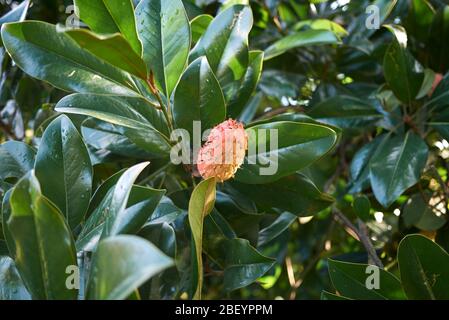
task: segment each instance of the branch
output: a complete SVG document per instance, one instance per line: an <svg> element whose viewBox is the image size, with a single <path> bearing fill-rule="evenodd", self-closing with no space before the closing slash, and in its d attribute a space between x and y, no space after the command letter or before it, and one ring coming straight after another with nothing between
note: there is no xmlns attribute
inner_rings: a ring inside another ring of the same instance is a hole
<svg viewBox="0 0 449 320"><path fill-rule="evenodd" d="M344 226L351 230L357 237L364 247L367 252L370 259L374 264L380 268L384 268L383 264L377 255L376 251L369 237L368 230L366 224L358 218L358 227L355 226L341 211L334 207L332 211L334 218Z"/></svg>

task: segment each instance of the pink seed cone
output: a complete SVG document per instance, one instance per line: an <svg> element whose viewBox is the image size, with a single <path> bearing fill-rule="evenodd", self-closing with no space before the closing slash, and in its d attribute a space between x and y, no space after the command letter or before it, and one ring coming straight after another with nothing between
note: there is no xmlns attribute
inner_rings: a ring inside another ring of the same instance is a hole
<svg viewBox="0 0 449 320"><path fill-rule="evenodd" d="M233 178L236 172L243 163L248 145L248 138L246 133L242 124L235 120L229 119L212 129L205 144L199 151L197 164L198 170L202 177L206 179L213 177L222 182Z"/></svg>

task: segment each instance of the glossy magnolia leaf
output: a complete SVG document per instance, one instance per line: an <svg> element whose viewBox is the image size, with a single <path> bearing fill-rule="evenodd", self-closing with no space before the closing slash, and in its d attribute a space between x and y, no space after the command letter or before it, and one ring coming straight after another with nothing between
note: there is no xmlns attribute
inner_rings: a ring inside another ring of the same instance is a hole
<svg viewBox="0 0 449 320"><path fill-rule="evenodd" d="M250 5L249 0L224 0L222 5L220 7L219 12L223 11L235 5Z"/></svg>
<svg viewBox="0 0 449 320"><path fill-rule="evenodd" d="M79 133L68 117L62 115L50 123L44 133L36 158L35 173L41 185L43 195L56 204L63 214L72 229L78 226L83 219L88 207L91 193L93 175L92 168L88 151Z"/></svg>
<svg viewBox="0 0 449 320"><path fill-rule="evenodd" d="M188 130L192 138L193 136L193 121L201 121L201 130L211 129L216 125L224 121L226 114L226 107L223 93L217 80L210 67L206 57L201 57L194 61L187 69L183 75L176 89L174 100L173 116L177 127Z"/></svg>
<svg viewBox="0 0 449 320"><path fill-rule="evenodd" d="M100 204L96 208L84 225L76 244L78 250L91 251L97 244L100 237L104 238L116 235L123 231L123 227L126 226L125 222L130 223L143 221L140 226L144 224L152 212L138 210L131 213L133 211L127 211L131 192L135 181L142 171L149 165L148 161L134 166L125 171L120 177L117 182L107 193ZM145 215L146 219L143 219L141 214ZM160 199L160 194L156 192Z"/></svg>
<svg viewBox="0 0 449 320"><path fill-rule="evenodd" d="M66 267L77 266L76 253L71 233L60 211L48 200L41 194L39 183L32 171L21 179L12 192L10 200L11 206L11 215L7 223L17 252L16 259L16 264L20 274L33 299L77 299L78 289L69 289L66 284L67 278Z"/></svg>
<svg viewBox="0 0 449 320"><path fill-rule="evenodd" d="M0 145L0 157L1 161L0 174L0 179L15 178L19 179L23 176L34 167L35 155L35 150L26 144L22 142L13 141L9 141Z"/></svg>
<svg viewBox="0 0 449 320"><path fill-rule="evenodd" d="M9 230L7 223L11 215L11 204L10 199L13 189L9 189L4 195L1 207L1 219L2 235L5 240L7 248L8 255L14 259L15 259L16 255L16 250L14 241L12 236Z"/></svg>
<svg viewBox="0 0 449 320"><path fill-rule="evenodd" d="M408 15L404 22L404 24L408 32L418 39L420 41L425 42L428 40L430 28L435 15L435 10L429 1L416 0L412 0L410 6Z"/></svg>
<svg viewBox="0 0 449 320"><path fill-rule="evenodd" d="M430 55L429 60L430 66L434 71L442 73L446 73L449 67L449 63L448 63L446 58L449 53L448 49L439 39L448 35L449 33L449 6L444 4L437 12L434 17L428 34L429 38L428 40L429 50Z"/></svg>
<svg viewBox="0 0 449 320"><path fill-rule="evenodd" d="M169 98L179 79L187 63L191 40L190 24L182 2L181 0L142 0L136 8L137 23L139 36L143 44L143 58L147 65L148 69L153 72L157 83L159 87L164 93Z"/></svg>
<svg viewBox="0 0 449 320"><path fill-rule="evenodd" d="M388 136L387 140L379 147L379 151L372 158L370 164L370 180L373 191L376 198L384 207L388 207L407 189L417 183L426 164L428 156L428 149L427 145L420 137L413 133L409 132L405 135Z"/></svg>
<svg viewBox="0 0 449 320"><path fill-rule="evenodd" d="M176 250L177 250L175 229L169 224L165 222L158 224L148 224L139 232L139 236L140 236L154 244L165 254L170 257L176 258Z"/></svg>
<svg viewBox="0 0 449 320"><path fill-rule="evenodd" d="M388 139L388 135L380 135L365 145L357 151L353 158L352 162L350 166L351 180L350 193L357 193L362 191L369 187L369 180L370 166L371 160L376 153L379 149L379 147L383 141Z"/></svg>
<svg viewBox="0 0 449 320"><path fill-rule="evenodd" d="M258 185L257 187L249 184L237 182L232 182L232 186L237 190L248 197L261 206L268 208L277 208L289 212L298 216L310 216L315 214L331 205L334 200L331 196L320 192L310 179L300 173L282 178L275 182Z"/></svg>
<svg viewBox="0 0 449 320"><path fill-rule="evenodd" d="M189 203L188 217L190 226L192 233L192 249L194 250L196 259L196 275L193 276L196 281L195 291L193 297L195 299L201 299L202 286L203 282L202 246L203 240L203 227L204 219L212 210L214 206L216 194L216 182L215 178L210 178L210 179L202 181L194 190L191 196Z"/></svg>
<svg viewBox="0 0 449 320"><path fill-rule="evenodd" d="M227 291L232 291L247 286L263 276L266 272L272 268L275 263L275 260L264 256L258 252L255 248L251 246L248 240L242 239L230 239L222 242L222 252L224 255L224 289Z"/></svg>
<svg viewBox="0 0 449 320"><path fill-rule="evenodd" d="M64 97L56 106L56 110L60 112L85 115L123 127L125 135L134 143L144 150L149 152L155 157L162 157L169 154L170 147L168 139L165 135L168 131L168 127L163 117L162 112L152 107L146 100L127 97L85 94L75 94Z"/></svg>
<svg viewBox="0 0 449 320"><path fill-rule="evenodd" d="M434 109L436 109L442 113L442 116L438 113L435 115L433 120L439 122L443 120L447 123L447 115L444 111L444 108L449 105L448 101L449 93L449 74L446 74L437 86L431 96L431 99L424 106Z"/></svg>
<svg viewBox="0 0 449 320"><path fill-rule="evenodd" d="M359 264L336 261L329 259L329 272L333 285L338 292L345 297L353 299L364 300L379 300L404 299L406 298L399 280L394 275L375 266L371 266L364 264ZM374 288L369 289L370 285ZM377 285L374 281L378 281Z"/></svg>
<svg viewBox="0 0 449 320"><path fill-rule="evenodd" d="M25 22L9 24L2 28L2 38L6 49L18 66L32 77L46 81L56 87L64 90L85 93L114 94L129 96L138 96L137 90L130 76L79 47L73 39L63 32L58 32L55 26L47 23L34 21L25 21Z"/></svg>
<svg viewBox="0 0 449 320"><path fill-rule="evenodd" d="M145 64L140 55L133 50L130 45L122 35L118 34L101 36L84 29L75 29L66 31L69 36L77 42L79 46L90 52L99 58L109 63L118 68L126 71L144 80L147 80L147 69Z"/></svg>
<svg viewBox="0 0 449 320"><path fill-rule="evenodd" d="M228 115L232 118L237 118L243 111L256 88L260 78L262 72L263 62L263 57L264 53L261 51L249 51L249 64L240 87L237 94L233 97L229 103L228 110Z"/></svg>
<svg viewBox="0 0 449 320"><path fill-rule="evenodd" d="M449 255L439 246L426 237L419 235L409 235L404 238L399 245L398 254L398 260L402 284L409 299L430 300L440 299L445 300L449 299Z"/></svg>
<svg viewBox="0 0 449 320"><path fill-rule="evenodd" d="M249 149L247 157L243 166L236 174L236 179L240 182L251 184L259 184L272 182L278 180L282 177L289 175L310 165L331 151L337 142L337 133L331 128L321 125L306 123L299 123L287 121L280 121L271 123L257 124L247 129Z"/></svg>
<svg viewBox="0 0 449 320"><path fill-rule="evenodd" d="M192 51L189 60L191 62L202 56L206 56L213 71L217 77L222 88L227 102L236 93L245 74L248 66L249 55L248 52L248 35L252 27L253 19L251 10L248 6L236 5L220 13L210 24L206 31Z"/></svg>
<svg viewBox="0 0 449 320"><path fill-rule="evenodd" d="M31 297L23 283L15 265L14 260L6 256L0 256L0 300L30 300Z"/></svg>
<svg viewBox="0 0 449 320"><path fill-rule="evenodd" d="M21 21L25 20L28 10L30 4L30 0L25 0L17 6L12 10L1 17L0 18L0 27L4 24L14 22Z"/></svg>
<svg viewBox="0 0 449 320"><path fill-rule="evenodd" d="M88 216L99 206L102 201L106 196L111 188L114 187L120 178L126 170L127 169L122 169L111 176L102 183L97 189L92 196L90 201L88 210L87 215Z"/></svg>
<svg viewBox="0 0 449 320"><path fill-rule="evenodd" d="M164 223L171 224L181 216L186 214L187 212L181 209L174 205L173 201L169 197L164 196L159 203L154 212L151 216L149 220L144 226L151 225L158 225Z"/></svg>
<svg viewBox="0 0 449 320"><path fill-rule="evenodd" d="M101 241L93 258L87 298L97 300L119 300L127 298L131 293L148 280L162 271L173 265L173 261L165 255L151 243L141 238L135 236L119 235Z"/></svg>
<svg viewBox="0 0 449 320"><path fill-rule="evenodd" d="M364 195L360 195L355 198L352 204L353 209L357 216L364 221L368 221L370 218L370 214L371 204L369 198Z"/></svg>
<svg viewBox="0 0 449 320"><path fill-rule="evenodd" d="M373 15L373 11L371 10L365 14L361 14L358 18L353 20L351 26L347 28L353 30L350 34L349 41L352 45L356 45L366 39L370 38L378 29L376 28L366 28L367 21L371 24L378 21L379 26L383 25L384 21L388 18L393 11L395 7L399 0L375 0L370 4L378 8L378 12L376 11L376 15ZM378 20L372 20L372 17L378 17Z"/></svg>
<svg viewBox="0 0 449 320"><path fill-rule="evenodd" d="M77 14L94 32L99 33L106 34L121 33L131 46L136 53L140 56L142 52L142 45L139 40L137 33L133 4L131 0L74 0L75 7L77 8Z"/></svg>
<svg viewBox="0 0 449 320"><path fill-rule="evenodd" d="M191 30L192 34L192 42L196 43L200 39L207 29L211 22L212 22L213 18L211 15L206 14L202 14L197 16L190 21Z"/></svg>
<svg viewBox="0 0 449 320"><path fill-rule="evenodd" d="M91 118L89 118L82 122L81 131L82 135L86 144L90 147L92 163L94 165L105 162L112 159L114 155L118 155L126 157L146 160L152 158L152 154L139 147L126 136L126 129L116 125Z"/></svg>
<svg viewBox="0 0 449 320"><path fill-rule="evenodd" d="M348 34L344 27L337 23L327 19L312 19L314 20L309 20L301 21L295 24L294 27L295 30L298 31L304 28L309 28L315 30L326 30L334 32L337 35L341 37L349 35Z"/></svg>
<svg viewBox="0 0 449 320"><path fill-rule="evenodd" d="M373 125L375 121L382 119L383 115L379 113L369 101L350 96L342 95L333 97L319 103L311 109L308 115L322 122L342 128L346 129L359 128L365 128L369 125Z"/></svg>
<svg viewBox="0 0 449 320"><path fill-rule="evenodd" d="M431 192L423 192L422 194L420 193L414 195L408 199L402 211L401 216L403 220L406 227L410 227L414 226L421 230L426 231L436 231L445 225L447 221L444 216L437 210L432 208L430 203L431 199Z"/></svg>
<svg viewBox="0 0 449 320"><path fill-rule="evenodd" d="M311 30L297 32L289 35L279 40L270 46L265 50L265 55L264 59L268 60L278 56L294 48L317 45L336 44L340 43L339 39L334 32L326 30L315 30L311 29Z"/></svg>
<svg viewBox="0 0 449 320"><path fill-rule="evenodd" d="M122 216L118 216L116 222L117 226L117 230L115 233L123 234L124 233L128 234L137 233L150 217L161 200L165 193L165 190L160 190L139 186L134 186L130 194L128 201L127 208Z"/></svg>
<svg viewBox="0 0 449 320"><path fill-rule="evenodd" d="M419 94L424 78L424 72L418 65L414 58L407 49L407 36L406 31L402 27L396 26L394 27L390 26L389 28L394 34L396 38L395 38L386 51L383 66L385 79L397 98L406 103L410 103Z"/></svg>
<svg viewBox="0 0 449 320"><path fill-rule="evenodd" d="M268 243L273 240L280 235L293 224L297 220L297 216L288 212L284 212L270 225L259 232L258 243L258 247L262 246Z"/></svg>
<svg viewBox="0 0 449 320"><path fill-rule="evenodd" d="M261 104L263 100L264 96L262 92L257 92L249 101L248 103L238 118L240 122L247 123L251 122L254 118L256 115L257 111Z"/></svg>

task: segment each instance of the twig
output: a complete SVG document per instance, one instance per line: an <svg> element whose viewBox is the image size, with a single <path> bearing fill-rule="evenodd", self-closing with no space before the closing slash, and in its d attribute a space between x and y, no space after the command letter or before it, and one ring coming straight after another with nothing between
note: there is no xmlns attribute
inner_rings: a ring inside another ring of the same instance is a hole
<svg viewBox="0 0 449 320"><path fill-rule="evenodd" d="M169 106L166 107L163 102L158 89L156 87L154 81L154 76L152 71L151 70L149 78L147 80L147 84L150 90L155 96L158 101L160 108L159 108L163 113L168 125L169 125L170 130L174 130L170 115L170 111L168 110Z"/></svg>
<svg viewBox="0 0 449 320"><path fill-rule="evenodd" d="M367 252L369 257L374 264L380 268L384 268L383 264L377 255L376 251L370 239L368 234L368 230L364 222L358 219L358 228L340 211L335 206L332 211L332 212L336 220L346 227L353 231L355 235L357 235L358 239L362 244Z"/></svg>

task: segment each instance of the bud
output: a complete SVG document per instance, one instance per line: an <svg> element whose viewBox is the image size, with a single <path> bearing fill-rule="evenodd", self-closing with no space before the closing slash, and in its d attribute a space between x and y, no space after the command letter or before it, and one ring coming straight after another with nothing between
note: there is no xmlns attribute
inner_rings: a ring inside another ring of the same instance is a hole
<svg viewBox="0 0 449 320"><path fill-rule="evenodd" d="M197 164L198 170L202 177L206 179L213 177L222 182L233 178L236 172L243 163L248 145L248 138L246 133L242 124L235 120L229 119L212 129L205 144L199 151Z"/></svg>

